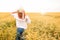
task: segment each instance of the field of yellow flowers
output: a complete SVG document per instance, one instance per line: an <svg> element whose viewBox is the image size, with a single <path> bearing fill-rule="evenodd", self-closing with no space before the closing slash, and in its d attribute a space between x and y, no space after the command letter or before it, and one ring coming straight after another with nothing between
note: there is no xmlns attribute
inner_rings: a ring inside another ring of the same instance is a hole
<svg viewBox="0 0 60 40"><path fill-rule="evenodd" d="M28 13L30 14L26 13L30 16L32 22L30 23L32 24L28 24L28 27L23 34L25 38L25 40L60 40L60 12L54 12L56 13L52 12L48 12L44 15L39 14L41 13L34 13L36 14L32 13ZM12 15L11 17L11 14L7 12L2 13L4 12L0 12L0 40L15 40L16 36L16 30L15 19L14 19Z"/></svg>

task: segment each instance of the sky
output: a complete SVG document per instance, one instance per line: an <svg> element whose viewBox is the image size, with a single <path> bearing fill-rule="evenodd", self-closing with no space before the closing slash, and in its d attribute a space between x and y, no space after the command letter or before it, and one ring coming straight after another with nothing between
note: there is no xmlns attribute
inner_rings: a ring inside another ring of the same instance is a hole
<svg viewBox="0 0 60 40"><path fill-rule="evenodd" d="M48 12L60 12L60 0L0 0L0 12L10 12L15 11L20 8L23 7L26 12L43 12L41 13Z"/></svg>

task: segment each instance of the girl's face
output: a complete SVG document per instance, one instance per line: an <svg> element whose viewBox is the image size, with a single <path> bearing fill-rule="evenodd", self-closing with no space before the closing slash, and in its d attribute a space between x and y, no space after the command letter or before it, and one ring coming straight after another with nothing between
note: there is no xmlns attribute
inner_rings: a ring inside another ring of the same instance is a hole
<svg viewBox="0 0 60 40"><path fill-rule="evenodd" d="M25 18L25 13L23 11L23 13L18 11L18 17L21 18Z"/></svg>
<svg viewBox="0 0 60 40"><path fill-rule="evenodd" d="M22 18L22 13L20 12L18 12L18 17L21 18Z"/></svg>
<svg viewBox="0 0 60 40"><path fill-rule="evenodd" d="M22 16L22 14L23 13L19 12L18 15Z"/></svg>

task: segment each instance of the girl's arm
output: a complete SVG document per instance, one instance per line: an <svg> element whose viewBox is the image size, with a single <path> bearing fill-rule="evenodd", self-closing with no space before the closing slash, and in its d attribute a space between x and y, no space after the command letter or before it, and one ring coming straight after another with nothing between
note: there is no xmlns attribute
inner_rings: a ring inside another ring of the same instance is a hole
<svg viewBox="0 0 60 40"><path fill-rule="evenodd" d="M13 14L17 13L19 10L18 10L14 12L11 13Z"/></svg>
<svg viewBox="0 0 60 40"><path fill-rule="evenodd" d="M26 21L27 23L31 23L31 21L29 17L30 16L26 16Z"/></svg>
<svg viewBox="0 0 60 40"><path fill-rule="evenodd" d="M16 15L17 17L16 13L18 12L12 12L10 13L12 17L13 16L16 20Z"/></svg>
<svg viewBox="0 0 60 40"><path fill-rule="evenodd" d="M12 12L10 13L16 20L25 21L23 19L19 19L17 16L17 12Z"/></svg>

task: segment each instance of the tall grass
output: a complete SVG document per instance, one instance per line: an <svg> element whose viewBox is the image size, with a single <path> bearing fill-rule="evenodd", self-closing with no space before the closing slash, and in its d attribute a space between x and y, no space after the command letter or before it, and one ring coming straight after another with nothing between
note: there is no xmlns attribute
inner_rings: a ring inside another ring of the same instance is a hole
<svg viewBox="0 0 60 40"><path fill-rule="evenodd" d="M32 21L31 24L28 24L28 28L25 30L23 34L25 38L25 40L60 40L60 31L57 30L58 24L57 26L56 21L54 17L48 16L42 16L34 14L34 15L29 14L30 17ZM15 40L16 38L16 27L15 20L16 19L12 18L12 16L5 18L5 20L2 18L1 17L0 24L0 40ZM10 14L9 13L9 15L10 15ZM36 15L36 16L35 17L35 15ZM2 20L3 20L3 21L2 22Z"/></svg>

